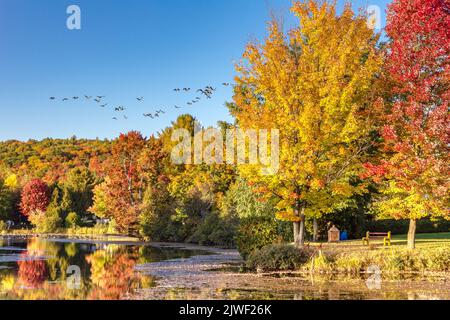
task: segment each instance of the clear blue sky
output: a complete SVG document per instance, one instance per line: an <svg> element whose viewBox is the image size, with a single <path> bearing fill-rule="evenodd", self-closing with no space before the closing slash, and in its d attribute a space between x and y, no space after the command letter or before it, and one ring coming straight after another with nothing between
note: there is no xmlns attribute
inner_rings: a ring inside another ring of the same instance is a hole
<svg viewBox="0 0 450 320"><path fill-rule="evenodd" d="M86 138L113 138L130 130L140 130L147 136L164 128L181 113L190 112L205 125L213 125L219 120L231 120L224 103L231 100L231 88L219 86L223 82L232 82L234 75L234 62L240 59L246 43L251 39L262 39L266 33L266 23L270 18L271 12L284 17L287 25L294 23L289 11L291 0L130 0L126 1L88 0L0 0L0 140L13 139L25 140L49 137L64 138L74 135ZM200 88L210 84L219 89L212 100L203 100L194 106L175 110L174 105L185 106L196 94L173 93L172 89L178 87ZM81 7L82 30L67 30L66 25L66 8L73 3ZM110 105L102 110L95 102L78 101L60 102L62 98L84 95L106 95L104 102ZM388 0L353 0L354 8L378 4L384 12ZM120 105L126 106L128 119L111 120L117 114L110 109ZM146 119L141 114L165 108L167 113L157 120ZM144 96L145 100L138 104L136 97ZM50 95L59 98L54 103L49 100ZM345 2L338 0L340 7Z"/></svg>

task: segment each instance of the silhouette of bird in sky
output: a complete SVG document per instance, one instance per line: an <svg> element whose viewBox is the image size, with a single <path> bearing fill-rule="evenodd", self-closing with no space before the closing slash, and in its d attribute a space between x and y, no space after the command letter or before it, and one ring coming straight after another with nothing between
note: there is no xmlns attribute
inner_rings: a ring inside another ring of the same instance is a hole
<svg viewBox="0 0 450 320"><path fill-rule="evenodd" d="M204 96L208 99L212 99L213 96L217 89L211 85L208 85L195 91L201 94L186 103L189 106L199 103ZM108 106L108 103L102 103L102 99L107 97L103 95L88 95L86 94L81 96L66 97L62 98L62 101L77 100L84 97L87 101L93 99L100 107L105 108ZM153 119L158 118L165 113L168 108L164 107L152 113L144 113L143 115L144 117ZM195 90L188 86L171 89L178 93L183 91L187 94L191 91ZM115 106L114 111L118 112L122 112L128 109L121 105L120 105L116 107ZM145 100L143 95L135 98L138 102L142 102ZM230 82L222 82L221 85L225 87L228 87L232 85ZM175 109L182 109L185 105L180 106L175 104L173 107ZM50 96L49 100L53 101L58 99L60 99L54 96ZM122 114L121 118L125 119L125 120L129 119L128 115ZM111 118L116 121L120 118L116 117Z"/></svg>
<svg viewBox="0 0 450 320"><path fill-rule="evenodd" d="M207 99L211 99L213 92L214 91L213 88L208 86L203 89L198 89L197 92L199 92L203 95L207 97Z"/></svg>

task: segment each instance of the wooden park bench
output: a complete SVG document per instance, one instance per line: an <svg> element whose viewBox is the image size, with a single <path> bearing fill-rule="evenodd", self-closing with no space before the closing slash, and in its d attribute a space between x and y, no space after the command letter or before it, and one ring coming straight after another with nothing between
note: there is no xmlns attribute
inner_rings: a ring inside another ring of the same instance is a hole
<svg viewBox="0 0 450 320"><path fill-rule="evenodd" d="M384 246L391 246L391 232L367 232L366 235L366 237L362 238L363 244L364 245L369 245L371 239L383 239L383 242Z"/></svg>

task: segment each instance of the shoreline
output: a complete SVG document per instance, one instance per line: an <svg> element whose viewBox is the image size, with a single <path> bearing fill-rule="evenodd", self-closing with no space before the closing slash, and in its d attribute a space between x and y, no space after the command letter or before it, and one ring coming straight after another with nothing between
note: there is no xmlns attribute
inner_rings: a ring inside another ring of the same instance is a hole
<svg viewBox="0 0 450 320"><path fill-rule="evenodd" d="M415 275L411 277L398 277L390 278L388 274L382 276L382 290L372 290L367 285L368 274L325 274L296 271L261 273L246 273L238 272L238 263L242 261L232 257L231 252L219 252L215 255L203 256L195 256L185 259L177 259L139 265L135 269L142 274L155 277L156 286L148 289L139 289L125 298L129 300L196 300L273 299L326 299L337 300L355 296L365 299L371 299L375 297L379 299L417 299L421 300L434 299L450 299L450 272L443 276L436 275L427 277Z"/></svg>
<svg viewBox="0 0 450 320"><path fill-rule="evenodd" d="M218 253L229 250L238 251L235 249L230 249L212 246L204 246L195 244L187 243L157 242L142 241L140 239L127 236L117 235L93 236L81 236L61 234L41 234L31 233L29 234L0 234L0 238L23 238L36 237L45 240L50 240L54 242L67 243L76 243L99 244L103 245L108 244L112 244L132 246L149 246L159 248L175 248L189 250L203 251L213 253Z"/></svg>

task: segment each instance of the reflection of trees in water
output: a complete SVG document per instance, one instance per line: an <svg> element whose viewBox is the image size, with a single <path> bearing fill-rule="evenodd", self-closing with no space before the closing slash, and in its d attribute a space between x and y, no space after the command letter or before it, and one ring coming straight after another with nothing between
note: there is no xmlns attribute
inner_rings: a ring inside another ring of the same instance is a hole
<svg viewBox="0 0 450 320"><path fill-rule="evenodd" d="M36 288L40 286L44 283L47 278L47 270L46 266L45 261L39 260L28 260L29 258L27 254L21 254L21 260L18 264L19 268L18 275L20 281L24 286L32 288Z"/></svg>
<svg viewBox="0 0 450 320"><path fill-rule="evenodd" d="M83 282L80 290L68 290L66 284L66 270L69 265L76 264L82 259L86 265L84 255L80 253L76 245L71 245L67 246L37 238L33 238L28 241L26 253L22 254L18 266L18 272L16 277L13 273L3 278L2 285L3 288L7 288L6 292L8 297L12 298L28 300L36 300L77 299L83 299L85 295L86 286Z"/></svg>
<svg viewBox="0 0 450 320"><path fill-rule="evenodd" d="M40 287L45 281L47 279L48 271L46 264L43 258L45 256L47 247L41 242L34 238L28 244L26 253L21 254L20 259L18 263L19 270L18 271L18 277L21 284L27 287L34 288Z"/></svg>
<svg viewBox="0 0 450 320"><path fill-rule="evenodd" d="M27 252L21 256L21 260L18 264L18 270L10 269L0 270L0 298L32 300L50 300L107 299L111 300L123 298L126 294L140 287L150 287L154 285L152 277L142 276L134 270L139 256L138 249L116 245L94 245L71 243L57 243L36 238L30 239L27 245ZM72 265L80 266L81 272L81 288L74 290L68 289L66 281L70 275L66 273L67 268Z"/></svg>
<svg viewBox="0 0 450 320"><path fill-rule="evenodd" d="M100 250L89 256L85 259L91 264L91 279L93 287L89 295L88 299L116 300L121 298L135 288L138 281L138 276L135 272L134 268L136 264L136 260L134 255L128 254L123 252L119 252L113 255L106 250Z"/></svg>
<svg viewBox="0 0 450 320"><path fill-rule="evenodd" d="M197 250L189 250L174 248L169 247L164 249L150 246L143 246L139 248L139 264L149 263L181 258L182 259L186 259L191 257L195 255L200 255L211 254L205 251Z"/></svg>

